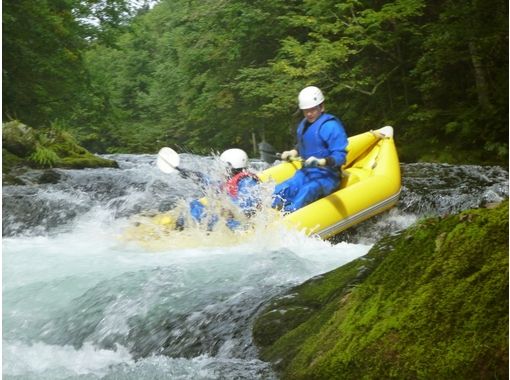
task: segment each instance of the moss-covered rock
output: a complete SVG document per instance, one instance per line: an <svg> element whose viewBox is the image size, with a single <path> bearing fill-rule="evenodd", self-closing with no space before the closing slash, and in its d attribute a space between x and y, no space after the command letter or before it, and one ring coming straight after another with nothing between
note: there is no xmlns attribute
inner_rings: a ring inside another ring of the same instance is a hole
<svg viewBox="0 0 510 380"><path fill-rule="evenodd" d="M289 293L270 302L255 321L253 335L264 360L271 361L284 379L374 379L387 378L410 379L463 379L508 378L508 200L496 208L470 210L454 216L425 220L396 236L386 237L374 246L366 256L295 288Z"/></svg>
<svg viewBox="0 0 510 380"><path fill-rule="evenodd" d="M2 133L2 147L13 155L20 157L27 157L35 150L37 138L33 129L17 121L11 121L3 124Z"/></svg>
<svg viewBox="0 0 510 380"><path fill-rule="evenodd" d="M118 167L117 162L96 156L77 144L73 136L64 130L56 127L42 129L37 131L17 121L13 121L3 124L2 132L3 148L2 152L3 158L3 184L17 184L23 182L16 176L16 171L20 173L20 168L35 168L39 169L52 168L71 168L75 169L105 167Z"/></svg>

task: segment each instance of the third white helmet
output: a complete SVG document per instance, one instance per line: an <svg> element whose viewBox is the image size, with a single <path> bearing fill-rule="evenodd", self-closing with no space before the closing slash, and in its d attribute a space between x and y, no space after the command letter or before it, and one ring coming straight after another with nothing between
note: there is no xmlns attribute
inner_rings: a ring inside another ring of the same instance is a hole
<svg viewBox="0 0 510 380"><path fill-rule="evenodd" d="M231 167L235 169L239 169L246 168L248 164L248 157L245 151L240 149L234 148L233 149L229 149L223 152L220 156L220 160L231 165Z"/></svg>
<svg viewBox="0 0 510 380"><path fill-rule="evenodd" d="M324 97L321 91L318 87L310 86L303 89L299 94L298 98L299 104L299 108L303 110L304 109L309 109L321 104L324 102Z"/></svg>

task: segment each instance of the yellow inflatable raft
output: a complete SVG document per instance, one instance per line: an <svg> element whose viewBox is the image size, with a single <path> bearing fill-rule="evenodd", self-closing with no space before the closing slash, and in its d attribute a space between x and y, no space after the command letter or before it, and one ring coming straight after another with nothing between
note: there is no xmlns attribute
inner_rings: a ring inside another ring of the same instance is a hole
<svg viewBox="0 0 510 380"><path fill-rule="evenodd" d="M377 130L368 132L350 137L346 162L342 169L343 177L339 190L284 217L284 223L288 226L303 229L306 234L316 234L323 238L328 238L342 231L390 208L396 204L401 190L401 178L399 161L393 138L393 127L387 126ZM279 183L291 177L301 166L300 162L286 162L270 168L258 174L262 181L272 181Z"/></svg>
<svg viewBox="0 0 510 380"><path fill-rule="evenodd" d="M342 182L339 190L294 212L281 217L275 214L273 223L282 224L287 227L304 231L308 235L316 234L323 238L328 238L342 231L390 208L396 204L400 193L401 185L400 165L393 138L393 128L388 126L379 129L350 137L346 162L342 169ZM124 231L122 240L133 241L151 249L158 249L185 239L187 231L175 231L176 211L172 210L163 214L137 218L134 225ZM291 177L301 166L300 161L280 163L257 174L261 181L279 183ZM191 243L196 243L196 234L189 230ZM210 203L205 199L200 200L205 204ZM211 235L216 242L216 235ZM223 230L229 230L223 225Z"/></svg>

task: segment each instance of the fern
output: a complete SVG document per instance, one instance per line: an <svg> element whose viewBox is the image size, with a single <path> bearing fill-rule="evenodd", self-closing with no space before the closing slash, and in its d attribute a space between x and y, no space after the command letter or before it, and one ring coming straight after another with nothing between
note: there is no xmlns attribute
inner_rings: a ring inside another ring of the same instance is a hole
<svg viewBox="0 0 510 380"><path fill-rule="evenodd" d="M35 152L30 156L30 160L35 163L39 166L44 167L52 167L56 164L60 157L51 149L44 147L40 145L37 145Z"/></svg>

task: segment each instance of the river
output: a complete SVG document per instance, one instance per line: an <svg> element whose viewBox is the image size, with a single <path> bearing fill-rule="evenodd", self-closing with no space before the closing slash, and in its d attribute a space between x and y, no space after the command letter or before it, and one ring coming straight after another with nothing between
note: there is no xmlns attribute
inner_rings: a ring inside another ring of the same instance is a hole
<svg viewBox="0 0 510 380"><path fill-rule="evenodd" d="M110 155L120 164L120 169L57 170L51 183L38 184L41 173L36 171L25 174L26 186L3 186L3 360L3 379L272 379L276 377L268 364L259 360L251 336L251 325L258 309L272 297L312 277L333 269L367 253L374 242L383 235L403 229L425 216L442 215L499 201L508 196L508 172L501 167L457 166L438 164L402 164L403 190L398 205L389 211L341 234L330 241L303 236L297 232L261 229L240 240L196 230L187 245L175 240L155 250L122 240L123 232L132 225L132 217L142 212L166 211L180 202L201 196L201 185L174 174L163 174L156 169L154 155ZM196 170L207 167L210 175L217 161L213 158L183 154L182 167ZM264 163L252 162L257 169L264 168Z"/></svg>

